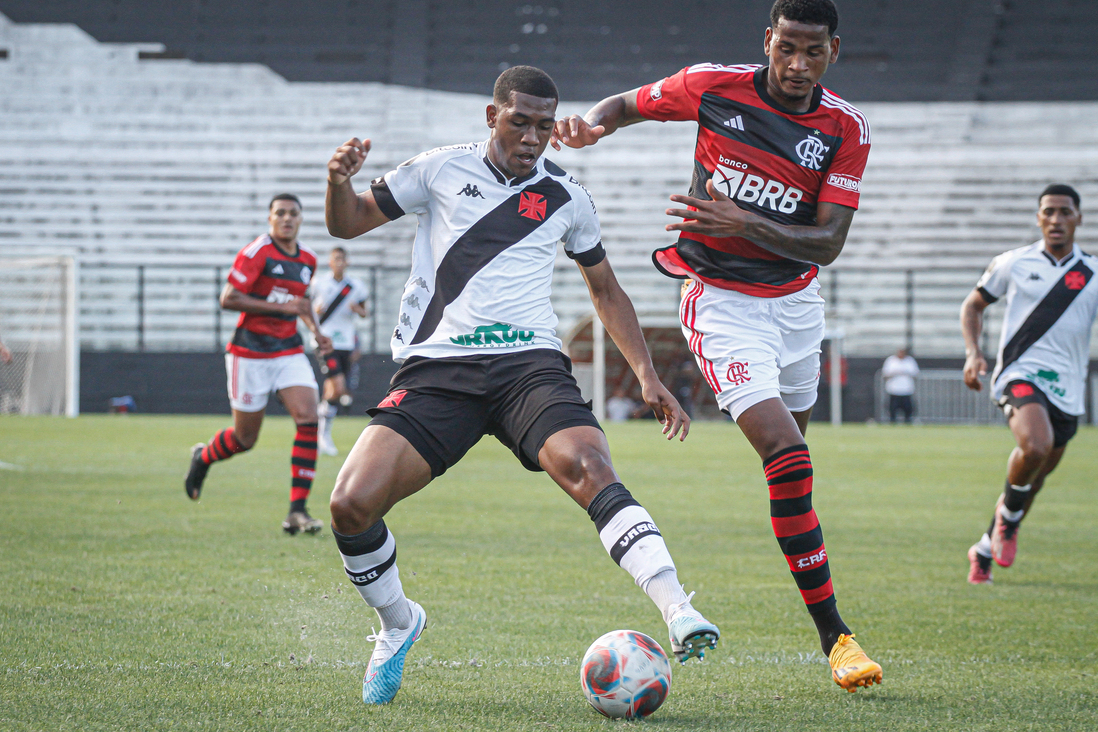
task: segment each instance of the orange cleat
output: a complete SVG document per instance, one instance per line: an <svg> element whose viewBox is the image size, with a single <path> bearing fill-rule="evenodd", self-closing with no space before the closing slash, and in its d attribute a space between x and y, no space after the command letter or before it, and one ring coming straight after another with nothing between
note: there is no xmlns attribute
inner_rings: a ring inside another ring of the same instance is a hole
<svg viewBox="0 0 1098 732"><path fill-rule="evenodd" d="M881 665L869 659L852 635L841 634L828 657L834 680L839 686L851 693L855 692L858 687L868 687L875 683L882 684L883 674Z"/></svg>
<svg viewBox="0 0 1098 732"><path fill-rule="evenodd" d="M1017 550L1017 534L1019 527L1019 523L1006 521L1000 512L1003 504L1003 499L1001 496L996 506L993 529L990 535L992 556L995 562L1003 567L1010 567L1014 562Z"/></svg>

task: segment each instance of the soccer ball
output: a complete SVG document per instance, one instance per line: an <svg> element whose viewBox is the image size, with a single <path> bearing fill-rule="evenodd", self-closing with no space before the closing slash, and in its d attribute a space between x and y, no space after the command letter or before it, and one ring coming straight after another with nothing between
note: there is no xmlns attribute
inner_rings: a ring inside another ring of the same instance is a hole
<svg viewBox="0 0 1098 732"><path fill-rule="evenodd" d="M665 700L671 685L671 669L667 656L655 640L640 632L629 630L616 630L601 636L589 647L581 663L580 674L581 689L589 702L599 713L611 718L624 718L645 717L655 712Z"/></svg>

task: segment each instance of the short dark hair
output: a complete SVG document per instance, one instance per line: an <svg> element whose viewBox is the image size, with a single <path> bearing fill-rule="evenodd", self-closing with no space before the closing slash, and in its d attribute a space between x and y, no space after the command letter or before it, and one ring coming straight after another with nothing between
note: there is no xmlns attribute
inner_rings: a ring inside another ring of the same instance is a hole
<svg viewBox="0 0 1098 732"><path fill-rule="evenodd" d="M1080 208L1080 197L1077 191L1069 185L1063 184L1051 184L1043 190L1038 199L1039 206L1044 196L1051 195L1063 195L1071 197L1077 209Z"/></svg>
<svg viewBox="0 0 1098 732"><path fill-rule="evenodd" d="M337 252L343 254L345 257L347 253L345 248L341 246L335 246L330 250L330 254L333 254Z"/></svg>
<svg viewBox="0 0 1098 732"><path fill-rule="evenodd" d="M268 207L270 211L274 203L279 200L289 200L295 202L299 208L303 208L300 200L296 195L289 193L282 193L274 196L270 201Z"/></svg>
<svg viewBox="0 0 1098 732"><path fill-rule="evenodd" d="M776 27L781 19L812 25L825 25L828 29L829 36L833 37L837 31L839 20L837 8L832 0L776 0L772 7L770 17L772 27Z"/></svg>
<svg viewBox="0 0 1098 732"><path fill-rule="evenodd" d="M542 70L535 67L519 65L506 69L496 80L493 91L493 103L498 107L505 105L510 101L512 91L541 98L559 100L559 94L556 85L550 76Z"/></svg>

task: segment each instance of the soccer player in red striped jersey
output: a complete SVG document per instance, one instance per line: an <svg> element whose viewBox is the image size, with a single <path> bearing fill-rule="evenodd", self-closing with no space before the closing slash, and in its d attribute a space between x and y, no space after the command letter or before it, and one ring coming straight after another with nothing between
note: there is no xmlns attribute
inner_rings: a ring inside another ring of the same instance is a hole
<svg viewBox="0 0 1098 732"><path fill-rule="evenodd" d="M773 530L817 629L837 684L850 691L882 681L882 667L867 657L838 613L821 529L811 502L813 467L804 437L818 387L824 309L817 276L819 266L831 263L840 253L859 200L861 179L870 148L870 125L860 111L817 83L839 54L838 15L832 0L777 0L763 41L768 66L697 64L657 82L603 100L583 116L573 115L557 122L552 143L580 149L625 126L649 120L694 122L699 125L690 195L671 195L671 200L683 206L665 212L682 220L665 228L680 235L676 243L653 254L656 267L667 276L685 279L680 315L684 335L721 408L733 417L761 458L769 489Z"/></svg>
<svg viewBox="0 0 1098 732"><path fill-rule="evenodd" d="M291 457L290 511L282 526L291 535L301 531L316 533L324 524L308 515L306 503L315 475L317 452L317 383L296 325L299 317L312 332L322 353L331 350L331 340L319 332L306 291L316 267L316 254L296 241L302 220L301 203L293 194L278 194L269 203L269 231L245 247L237 255L220 298L221 307L241 313L226 355L227 383L234 425L217 433L209 442L194 445L190 469L185 481L186 494L198 501L208 469L214 463L249 449L256 443L270 392L276 392L297 426Z"/></svg>

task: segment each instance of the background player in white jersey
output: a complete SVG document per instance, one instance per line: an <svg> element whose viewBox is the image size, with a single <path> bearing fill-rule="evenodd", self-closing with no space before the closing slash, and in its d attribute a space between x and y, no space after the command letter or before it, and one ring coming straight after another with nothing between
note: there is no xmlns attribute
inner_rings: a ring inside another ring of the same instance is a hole
<svg viewBox="0 0 1098 732"><path fill-rule="evenodd" d="M314 306L320 331L332 341L332 351L326 354L316 353L321 372L324 377L322 396L317 408L319 417L318 448L320 452L329 455L337 455L338 451L331 437L332 426L340 405L347 406L352 402L347 380L357 342L355 319L367 317L365 303L369 292L360 280L346 275L347 260L346 249L336 246L329 254L329 273L319 274L314 278L312 289Z"/></svg>
<svg viewBox="0 0 1098 732"><path fill-rule="evenodd" d="M1090 333L1098 307L1098 284L1094 283L1098 260L1074 246L1075 229L1082 221L1079 194L1070 186L1054 183L1040 194L1037 216L1043 239L1031 245L1007 252L995 258L961 307L961 325L966 347L965 382L972 390L981 391L981 379L988 367L979 345L985 308L1004 297L1006 309L990 396L1002 407L1017 444L1009 456L1005 489L998 499L989 529L969 551L969 583L978 584L992 582L991 560L1009 568L1016 556L1018 528L1049 474L1056 468L1077 428L1078 417L1084 414L1085 380L1088 368Z"/></svg>
<svg viewBox="0 0 1098 732"><path fill-rule="evenodd" d="M656 374L631 302L618 284L603 249L599 224L589 192L563 170L541 157L554 125L558 94L552 79L537 68L518 66L499 76L486 115L491 137L483 142L436 149L407 161L357 196L349 179L360 170L371 145L356 138L339 147L329 164L327 222L333 236L354 237L410 212L418 217L411 275L402 296L400 317L392 339L394 360L402 363L389 392L346 460L331 499L333 530L348 575L383 624L363 682L363 701L382 704L392 699L400 686L405 655L426 624L425 610L405 597L395 562L395 542L381 517L454 464L485 434L492 434L511 449L528 470L545 470L592 518L605 548L659 607L668 626L673 649L682 661L716 645L719 630L693 609L678 580L673 561L652 518L629 493L613 468L606 439L580 393L554 329L557 321L549 298L558 243L580 266L600 318L637 375L645 402L655 411L669 440L690 422Z"/></svg>
<svg viewBox="0 0 1098 732"><path fill-rule="evenodd" d="M554 142L580 149L623 127L648 120L693 122L698 125L690 196L672 195L671 200L684 205L665 212L684 220L665 227L679 234L676 244L652 253L655 266L668 276L685 279L680 314L683 334L720 406L734 419L761 459L769 493L772 528L818 634L835 682L849 692L882 681L882 667L868 658L839 614L822 529L812 504L813 468L805 434L818 391L821 344L825 331L823 298L819 295L818 269L839 257L859 201L860 185L870 148L870 128L862 113L818 82L839 54L838 14L831 0L776 0L763 39L768 66L698 63L662 80L603 100L581 117L575 114L557 123Z"/></svg>

